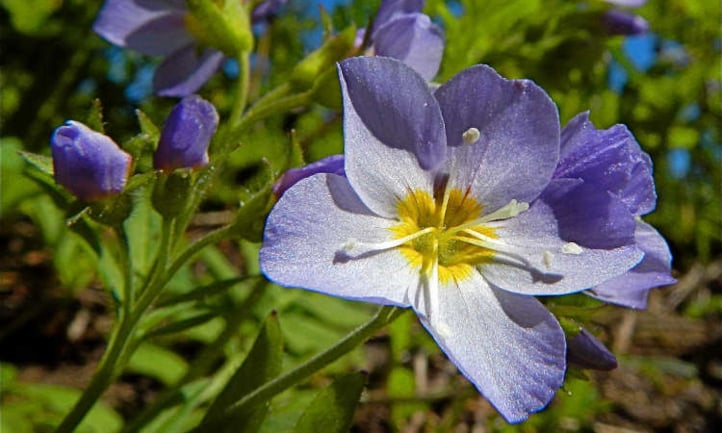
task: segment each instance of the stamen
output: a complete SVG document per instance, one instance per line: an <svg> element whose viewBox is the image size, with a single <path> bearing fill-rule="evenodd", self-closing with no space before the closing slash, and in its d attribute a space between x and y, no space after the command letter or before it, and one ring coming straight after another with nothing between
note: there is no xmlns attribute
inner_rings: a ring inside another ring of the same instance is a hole
<svg viewBox="0 0 722 433"><path fill-rule="evenodd" d="M529 261L520 255L512 252L508 249L508 245L478 233L471 230L464 230L464 233L471 234L474 238L455 236L452 239L472 245L493 251L497 254L500 254L520 262L522 265L532 269L536 269Z"/></svg>
<svg viewBox="0 0 722 433"><path fill-rule="evenodd" d="M389 240L384 242L379 242L375 243L371 242L363 242L353 238L348 239L341 247L341 250L347 253L352 253L359 255L370 252L384 250L394 248L402 245L426 234L433 232L437 228L431 227L427 227L427 228L401 238Z"/></svg>
<svg viewBox="0 0 722 433"><path fill-rule="evenodd" d="M583 253L583 249L577 244L573 242L568 242L562 246L561 251L562 253L567 254L575 255L579 255Z"/></svg>
<svg viewBox="0 0 722 433"><path fill-rule="evenodd" d="M480 136L480 131L476 128L472 127L468 129L462 134L462 136L463 142L468 145L474 144L475 143L479 140Z"/></svg>
<svg viewBox="0 0 722 433"><path fill-rule="evenodd" d="M529 209L529 204L525 202L519 202L515 199L512 199L507 205L489 214L483 216L475 220L462 225L455 228L455 231L459 231L493 221L508 219L515 217Z"/></svg>
<svg viewBox="0 0 722 433"><path fill-rule="evenodd" d="M469 235L474 239L468 237L454 236L453 239L476 246L494 251L495 254L499 254L506 257L514 260L518 262L524 267L535 271L541 274L547 273L533 265L524 257L516 253L512 252L509 245L496 239L489 237L470 229L466 229L462 232ZM542 260L548 270L553 256L549 251L545 251Z"/></svg>
<svg viewBox="0 0 722 433"><path fill-rule="evenodd" d="M543 262L546 268L549 269L551 268L552 261L554 257L554 254L550 251L546 250L543 254Z"/></svg>
<svg viewBox="0 0 722 433"><path fill-rule="evenodd" d="M430 320L433 313L435 316L435 311L433 311L432 306L439 306L439 272L438 249L438 240L435 240L434 245L434 250L432 266L431 273L429 280L429 285L430 295L429 304L427 308L427 313Z"/></svg>

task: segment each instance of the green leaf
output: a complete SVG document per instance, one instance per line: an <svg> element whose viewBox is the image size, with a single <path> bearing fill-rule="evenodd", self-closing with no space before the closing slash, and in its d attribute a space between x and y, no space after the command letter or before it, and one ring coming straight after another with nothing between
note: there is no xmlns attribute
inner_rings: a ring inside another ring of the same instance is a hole
<svg viewBox="0 0 722 433"><path fill-rule="evenodd" d="M238 53L248 50L253 45L253 38L248 17L240 2L225 0L222 7L212 0L189 0L187 4L192 17L191 26L199 36L203 38L206 43L222 51L229 56L234 56Z"/></svg>
<svg viewBox="0 0 722 433"><path fill-rule="evenodd" d="M351 425L354 413L363 389L366 377L366 373L354 373L337 379L331 385L320 391L301 416L294 429L294 433L315 433L319 431L319 426L323 426L323 433L344 433L348 431Z"/></svg>
<svg viewBox="0 0 722 433"><path fill-rule="evenodd" d="M149 194L147 190L143 190L141 194L135 194L132 213L123 223L130 245L130 255L132 264L135 272L141 275L146 275L150 270L155 258L159 242L160 242L161 220L160 216L152 209L149 198Z"/></svg>
<svg viewBox="0 0 722 433"><path fill-rule="evenodd" d="M328 38L319 49L311 53L297 65L291 73L289 82L293 88L299 91L310 89L319 78L325 72L330 68L335 68L335 63L352 54L354 50L354 44L356 36L356 30L355 26L350 26L343 31Z"/></svg>
<svg viewBox="0 0 722 433"><path fill-rule="evenodd" d="M204 418L203 423L218 417L228 408L243 397L280 374L282 365L283 345L283 340L278 320L274 312L267 319L252 348L243 363L231 378L226 386L209 408ZM268 402L259 402L258 404L248 406L228 417L222 423L223 427L215 431L219 432L248 433L257 431L264 419L268 410Z"/></svg>
<svg viewBox="0 0 722 433"><path fill-rule="evenodd" d="M261 190L250 195L248 199L243 202L237 213L233 224L239 236L252 242L260 242L262 239L263 229L265 224L265 220L264 216L269 212L272 205L272 192L270 184Z"/></svg>
<svg viewBox="0 0 722 433"><path fill-rule="evenodd" d="M56 184L54 176L54 172L52 160L50 157L23 151L18 151L19 155L26 163L23 175L35 181L53 200L59 207L63 207L74 198L63 188Z"/></svg>
<svg viewBox="0 0 722 433"><path fill-rule="evenodd" d="M1 0L0 4L9 12L12 25L17 31L30 35L36 35L47 34L49 28L54 28L47 23L53 13L62 6L63 2L55 0Z"/></svg>
<svg viewBox="0 0 722 433"><path fill-rule="evenodd" d="M162 347L149 343L142 343L133 354L126 368L126 371L137 373L156 379L167 386L175 384L185 373L187 369L187 363L179 356L176 353Z"/></svg>
<svg viewBox="0 0 722 433"><path fill-rule="evenodd" d="M201 312L191 316L154 329L146 334L147 337L154 337L162 335L172 334L182 332L205 323L217 317L217 312Z"/></svg>
<svg viewBox="0 0 722 433"><path fill-rule="evenodd" d="M20 156L29 164L41 172L53 178L54 173L52 159L48 156L31 153L32 152L19 151Z"/></svg>
<svg viewBox="0 0 722 433"><path fill-rule="evenodd" d="M81 394L80 390L63 386L42 384L14 382L7 386L3 385L3 398L1 432L23 432L30 425L33 432L50 431L59 424L63 416L69 412ZM120 430L123 424L122 417L103 402L98 402L91 409L75 431L79 433L112 433Z"/></svg>
<svg viewBox="0 0 722 433"><path fill-rule="evenodd" d="M14 209L24 200L40 192L37 183L23 174L26 164L19 154L19 152L22 147L22 142L15 138L6 137L8 138L0 138L0 212L3 216L9 211Z"/></svg>

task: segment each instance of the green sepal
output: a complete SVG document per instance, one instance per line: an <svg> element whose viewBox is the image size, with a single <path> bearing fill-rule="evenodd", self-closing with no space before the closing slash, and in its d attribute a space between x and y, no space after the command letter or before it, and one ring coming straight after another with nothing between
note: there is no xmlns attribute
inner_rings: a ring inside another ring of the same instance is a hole
<svg viewBox="0 0 722 433"><path fill-rule="evenodd" d="M130 215L133 208L133 199L131 195L127 193L124 193L89 203L87 215L98 223L113 227L119 227Z"/></svg>
<svg viewBox="0 0 722 433"><path fill-rule="evenodd" d="M35 154L30 152L22 151L18 151L19 155L30 165L45 175L46 175L53 180L54 175L54 171L52 158L44 155Z"/></svg>
<svg viewBox="0 0 722 433"><path fill-rule="evenodd" d="M26 163L26 166L22 173L35 182L46 191L57 206L61 208L67 207L70 202L77 199L64 188L55 182L52 158L46 156L23 151L17 152Z"/></svg>
<svg viewBox="0 0 722 433"><path fill-rule="evenodd" d="M134 191L150 184L157 177L158 173L156 172L149 172L147 173L137 174L130 177L127 184L124 192L127 193Z"/></svg>
<svg viewBox="0 0 722 433"><path fill-rule="evenodd" d="M575 320L571 318L567 317L557 317L557 321L558 320L567 339L571 339L581 332L582 326Z"/></svg>
<svg viewBox="0 0 722 433"><path fill-rule="evenodd" d="M330 69L334 71L336 62L341 60L354 54L354 44L356 36L356 30L355 26L350 26L341 33L329 37L320 48L310 54L298 64L295 67L291 73L289 82L295 91L304 91L312 88L318 79Z"/></svg>
<svg viewBox="0 0 722 433"><path fill-rule="evenodd" d="M154 142L158 142L160 135L160 130L148 116L139 109L136 109L135 113L138 120L141 132L149 141Z"/></svg>
<svg viewBox="0 0 722 433"><path fill-rule="evenodd" d="M105 134L104 123L103 125L102 104L99 98L94 99L91 107L88 112L86 119L86 125L91 129L101 133Z"/></svg>
<svg viewBox="0 0 722 433"><path fill-rule="evenodd" d="M248 13L243 7L241 2L237 0L225 0L222 8L212 0L187 0L187 4L191 13L189 25L190 30L198 39L230 56L235 57L241 52L249 51L253 44L253 40Z"/></svg>
<svg viewBox="0 0 722 433"><path fill-rule="evenodd" d="M170 219L180 215L187 205L187 201L193 187L193 178L192 174L186 170L176 170L168 174L164 173L160 174L154 186L152 197L152 202L154 209L166 219Z"/></svg>
<svg viewBox="0 0 722 433"><path fill-rule="evenodd" d="M336 111L341 111L342 107L342 101L341 88L336 69L328 69L319 77L314 86L313 91L313 100L318 104Z"/></svg>
<svg viewBox="0 0 722 433"><path fill-rule="evenodd" d="M304 152L295 129L292 129L290 132L291 145L289 146L288 159L287 165L289 168L300 167L304 166L306 163L304 156Z"/></svg>
<svg viewBox="0 0 722 433"><path fill-rule="evenodd" d="M363 372L357 372L338 378L330 385L318 393L303 413L295 425L293 433L315 433L320 431L318 427L323 426L323 433L347 433L353 421L353 416L365 384L367 374Z"/></svg>
<svg viewBox="0 0 722 433"><path fill-rule="evenodd" d="M126 152L130 153L133 159L133 167L131 171L147 172L153 170L152 163L152 155L156 148L160 135L159 129L146 114L139 110L135 111L140 127L140 132L129 139L124 143L122 147Z"/></svg>
<svg viewBox="0 0 722 433"><path fill-rule="evenodd" d="M234 219L233 224L236 235L252 242L261 242L265 222L265 216L270 210L274 202L274 197L272 193L272 183L274 178L271 167L267 160L263 159L261 167L263 171L259 176L263 176L263 187L254 191L247 191L241 199L239 208Z"/></svg>
<svg viewBox="0 0 722 433"><path fill-rule="evenodd" d="M328 39L333 33L334 26L333 25L333 19L323 5L324 4L320 4L319 6L321 21L321 26L323 33L322 35L324 40Z"/></svg>
<svg viewBox="0 0 722 433"><path fill-rule="evenodd" d="M245 360L231 378L225 387L208 409L200 425L217 418L221 417L228 408L248 394L279 375L281 371L283 350L283 339L278 319L275 312L270 314L265 323ZM243 408L224 418L223 422L218 424L218 428L214 428L214 432L223 433L228 432L239 433L256 432L265 418L269 405L269 401L263 401Z"/></svg>

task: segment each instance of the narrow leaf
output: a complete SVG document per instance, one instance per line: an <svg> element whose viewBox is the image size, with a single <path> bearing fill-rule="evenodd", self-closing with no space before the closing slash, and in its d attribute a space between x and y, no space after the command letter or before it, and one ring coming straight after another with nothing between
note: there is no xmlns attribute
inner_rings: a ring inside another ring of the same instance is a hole
<svg viewBox="0 0 722 433"><path fill-rule="evenodd" d="M201 424L219 416L229 407L249 393L279 375L281 371L283 348L283 340L278 320L275 313L272 313L266 321L247 357L220 394L209 408ZM269 403L268 401L248 406L225 419L221 427L214 431L219 432L248 433L257 431L264 419L268 410Z"/></svg>
<svg viewBox="0 0 722 433"><path fill-rule="evenodd" d="M92 106L89 110L86 119L86 125L90 128L101 133L105 133L103 122L102 108L102 104L100 99L96 98L93 102Z"/></svg>
<svg viewBox="0 0 722 433"><path fill-rule="evenodd" d="M347 433L352 424L353 416L363 389L366 377L366 373L354 373L338 378L331 385L320 391L301 416L294 429L293 433L317 433L322 425L323 433Z"/></svg>
<svg viewBox="0 0 722 433"><path fill-rule="evenodd" d="M146 135L146 138L155 144L159 140L160 134L159 129L149 117L139 109L134 113L136 113L142 134Z"/></svg>
<svg viewBox="0 0 722 433"><path fill-rule="evenodd" d="M18 151L19 155L29 164L43 173L52 177L54 173L52 159L48 156L36 154L30 152L22 151Z"/></svg>

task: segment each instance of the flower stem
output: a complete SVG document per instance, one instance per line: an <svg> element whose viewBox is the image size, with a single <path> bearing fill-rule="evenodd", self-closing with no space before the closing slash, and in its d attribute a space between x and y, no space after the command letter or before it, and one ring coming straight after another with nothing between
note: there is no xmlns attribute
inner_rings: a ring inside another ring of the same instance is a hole
<svg viewBox="0 0 722 433"><path fill-rule="evenodd" d="M306 92L294 94L261 104L257 104L253 109L249 110L243 118L238 123L234 131L241 131L260 120L275 114L284 112L307 105L311 100L313 93L311 90Z"/></svg>
<svg viewBox="0 0 722 433"><path fill-rule="evenodd" d="M127 347L133 347L133 336L137 323L170 277L167 276L166 268L171 244L170 234L172 230L173 220L163 220L161 243L156 262L146 280L145 288L137 302L129 307L124 305L115 331L111 336L108 346L90 383L72 409L57 428L55 433L72 433L123 368L130 355ZM127 303L131 301L128 296L123 302Z"/></svg>
<svg viewBox="0 0 722 433"><path fill-rule="evenodd" d="M90 383L74 406L70 413L66 416L56 430L56 433L69 433L73 432L91 408L102 395L106 388L111 384L120 368L117 362L125 348L132 333L134 325L131 321L129 316L121 315L120 324L110 340L108 347L101 360L99 366Z"/></svg>
<svg viewBox="0 0 722 433"><path fill-rule="evenodd" d="M239 54L237 59L239 63L239 75L237 85L236 96L234 100L230 117L230 125L236 125L240 122L247 103L250 80L250 54L248 51L244 51Z"/></svg>
<svg viewBox="0 0 722 433"><path fill-rule="evenodd" d="M325 367L349 352L372 336L382 328L396 319L406 310L390 306L385 306L380 308L370 321L358 327L333 346L286 373L266 383L227 408L222 415L196 427L190 433L199 433L203 431L214 431L227 418L249 406L269 400L276 395L290 387L295 385L314 373Z"/></svg>

